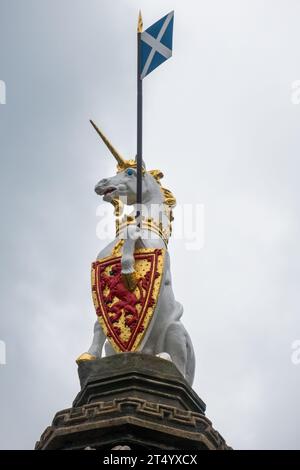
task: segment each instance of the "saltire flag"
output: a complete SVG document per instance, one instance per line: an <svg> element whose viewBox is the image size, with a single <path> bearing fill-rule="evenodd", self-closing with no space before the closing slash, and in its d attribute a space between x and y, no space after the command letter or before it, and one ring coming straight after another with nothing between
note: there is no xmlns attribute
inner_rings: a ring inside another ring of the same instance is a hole
<svg viewBox="0 0 300 470"><path fill-rule="evenodd" d="M174 19L174 11L171 12L158 21L141 33L141 42L140 73L140 78L142 79L150 73L156 68L172 56L173 25Z"/></svg>

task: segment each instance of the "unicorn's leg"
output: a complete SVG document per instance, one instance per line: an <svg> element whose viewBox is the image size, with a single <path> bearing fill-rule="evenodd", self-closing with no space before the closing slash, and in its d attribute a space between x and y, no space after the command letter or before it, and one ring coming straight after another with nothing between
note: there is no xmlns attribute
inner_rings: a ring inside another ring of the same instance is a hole
<svg viewBox="0 0 300 470"><path fill-rule="evenodd" d="M127 230L127 234L125 242L123 246L123 251L121 261L122 270L123 278L127 285L130 290L134 290L136 285L135 270L134 266L135 262L134 255L136 241L141 237L139 228L135 225L130 225Z"/></svg>
<svg viewBox="0 0 300 470"><path fill-rule="evenodd" d="M179 322L173 322L168 328L166 332L164 343L164 347L163 352L168 353L172 360L183 375L185 376L185 371L187 359L187 353L184 335L181 326L183 325Z"/></svg>
<svg viewBox="0 0 300 470"><path fill-rule="evenodd" d="M96 320L94 327L94 334L93 338L92 343L88 351L88 353L99 358L101 358L102 354L102 350L106 337L100 324L98 320Z"/></svg>
<svg viewBox="0 0 300 470"><path fill-rule="evenodd" d="M194 380L195 370L195 355L191 339L188 333L186 332L187 355L187 357L186 377L185 377L189 384L192 386Z"/></svg>
<svg viewBox="0 0 300 470"><path fill-rule="evenodd" d="M180 321L175 322L171 323L166 332L164 340L164 347L163 351L170 355L171 359L185 378L191 383L193 379L193 373L195 364L193 355L191 349L191 343L188 334Z"/></svg>
<svg viewBox="0 0 300 470"><path fill-rule="evenodd" d="M92 343L90 347L87 352L84 353L79 356L76 361L78 363L82 361L91 360L98 359L96 358L101 358L103 345L105 341L106 337L100 325L98 319L95 323L94 328L94 333Z"/></svg>
<svg viewBox="0 0 300 470"><path fill-rule="evenodd" d="M110 356L116 354L117 354L115 350L113 348L109 340L108 339L105 343L104 347L105 353L106 358L108 356Z"/></svg>

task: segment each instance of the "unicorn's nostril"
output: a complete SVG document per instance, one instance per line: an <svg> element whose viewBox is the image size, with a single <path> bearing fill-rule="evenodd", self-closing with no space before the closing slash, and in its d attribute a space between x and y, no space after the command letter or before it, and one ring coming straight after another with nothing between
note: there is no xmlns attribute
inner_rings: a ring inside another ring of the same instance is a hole
<svg viewBox="0 0 300 470"><path fill-rule="evenodd" d="M101 189L102 185L100 181L99 183L97 183L95 187L95 191L96 193L101 192Z"/></svg>
<svg viewBox="0 0 300 470"><path fill-rule="evenodd" d="M95 190L98 194L98 192L102 190L100 189L106 186L108 182L108 179L105 178L101 180L96 184L95 189Z"/></svg>

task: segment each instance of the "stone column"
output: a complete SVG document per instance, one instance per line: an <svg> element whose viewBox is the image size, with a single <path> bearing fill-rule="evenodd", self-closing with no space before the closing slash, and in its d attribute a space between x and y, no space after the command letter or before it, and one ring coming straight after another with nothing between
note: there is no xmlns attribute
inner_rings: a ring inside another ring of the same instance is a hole
<svg viewBox="0 0 300 470"><path fill-rule="evenodd" d="M163 451L185 449L224 450L229 449L221 435L213 428L211 423L205 415L205 404L192 389L172 362L146 354L136 353L123 353L92 361L84 361L79 364L78 371L81 390L75 399L71 408L60 411L55 415L51 426L47 428L36 445L36 449L64 449L68 450L93 449L106 451L123 446L137 451L142 450L148 451L159 450Z"/></svg>

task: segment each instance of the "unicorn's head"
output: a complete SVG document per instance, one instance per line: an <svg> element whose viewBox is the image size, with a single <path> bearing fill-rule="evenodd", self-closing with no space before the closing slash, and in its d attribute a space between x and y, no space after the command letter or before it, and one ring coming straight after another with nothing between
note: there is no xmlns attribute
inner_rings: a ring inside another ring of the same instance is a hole
<svg viewBox="0 0 300 470"><path fill-rule="evenodd" d="M124 161L125 165L122 167L118 166L116 175L100 180L96 185L95 190L98 195L103 196L103 201L112 202L117 199L124 201L128 206L136 203L137 174L135 161ZM147 193L148 179L144 169L143 174L143 201ZM157 195L161 195L160 191Z"/></svg>
<svg viewBox="0 0 300 470"><path fill-rule="evenodd" d="M96 185L95 190L98 195L103 196L103 200L114 204L118 200L122 200L128 205L132 205L136 203L137 182L137 167L136 160L128 160L124 159L92 121L90 121L116 160L117 162L117 173L113 176L100 180ZM170 191L162 187L160 180L163 176L162 172L158 170L151 170L147 171L143 161L142 176L142 198L143 204L164 204L170 209L176 205L176 200Z"/></svg>
<svg viewBox="0 0 300 470"><path fill-rule="evenodd" d="M137 185L137 175L136 162L133 160L128 160L123 162L125 163L124 168L118 168L116 175L100 180L96 185L95 190L98 195L103 196L103 200L112 203L118 198L128 205L132 205L136 203ZM165 199L166 191L161 185L159 180L164 175L158 170L154 170L146 171L145 167L143 167L142 176L142 198L143 204L164 204L166 203ZM173 207L175 204L175 200L173 200Z"/></svg>

